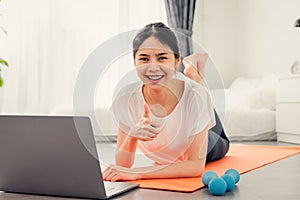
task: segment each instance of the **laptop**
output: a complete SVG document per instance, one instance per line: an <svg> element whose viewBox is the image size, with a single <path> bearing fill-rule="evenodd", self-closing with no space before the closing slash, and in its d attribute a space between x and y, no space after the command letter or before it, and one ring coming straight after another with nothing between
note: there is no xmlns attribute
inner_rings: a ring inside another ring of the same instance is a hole
<svg viewBox="0 0 300 200"><path fill-rule="evenodd" d="M0 115L0 191L31 194L70 197L100 199L107 199L128 191L138 187L139 184L123 182L105 182L103 180L92 127L89 117L59 116L32 116Z"/></svg>

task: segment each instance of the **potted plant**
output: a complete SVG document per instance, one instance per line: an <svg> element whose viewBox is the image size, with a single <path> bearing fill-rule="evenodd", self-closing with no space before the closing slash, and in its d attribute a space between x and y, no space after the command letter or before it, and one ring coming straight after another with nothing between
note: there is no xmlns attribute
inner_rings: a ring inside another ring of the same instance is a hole
<svg viewBox="0 0 300 200"><path fill-rule="evenodd" d="M7 61L0 57L0 87L2 87L4 83L4 82L1 72L2 74L2 67L5 66L3 67L8 67L9 66L7 62Z"/></svg>
<svg viewBox="0 0 300 200"><path fill-rule="evenodd" d="M9 65L7 61L0 56L0 87L2 87L4 83L4 81L2 75L2 67L8 67ZM7 33L3 26L0 25L0 28L2 32L6 35ZM0 4L1 2L1 0L0 0ZM1 12L0 15L1 17Z"/></svg>

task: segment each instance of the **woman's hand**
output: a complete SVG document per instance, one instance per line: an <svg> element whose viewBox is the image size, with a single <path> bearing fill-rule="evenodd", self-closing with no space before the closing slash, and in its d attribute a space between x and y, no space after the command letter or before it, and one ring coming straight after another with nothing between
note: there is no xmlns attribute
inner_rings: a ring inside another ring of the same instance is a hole
<svg viewBox="0 0 300 200"><path fill-rule="evenodd" d="M208 54L206 53L194 53L188 56L183 59L183 63L185 67L184 73L190 78L195 81L199 83L200 83L204 75L204 69L206 62L208 58Z"/></svg>
<svg viewBox="0 0 300 200"><path fill-rule="evenodd" d="M139 174L134 172L134 169L128 168L123 167L115 165L110 165L104 170L102 174L103 174L103 179L106 181L110 181L114 182L120 180L135 180L139 179Z"/></svg>
<svg viewBox="0 0 300 200"><path fill-rule="evenodd" d="M157 127L151 124L150 114L150 109L147 103L144 106L144 115L142 119L140 121L134 128L130 130L129 135L132 137L134 137L142 141L150 141L157 137L157 135L159 132L159 127Z"/></svg>

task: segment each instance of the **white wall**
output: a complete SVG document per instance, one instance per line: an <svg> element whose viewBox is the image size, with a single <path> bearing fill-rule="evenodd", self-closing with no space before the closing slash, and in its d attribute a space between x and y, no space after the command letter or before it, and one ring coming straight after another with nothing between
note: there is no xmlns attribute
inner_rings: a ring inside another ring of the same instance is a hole
<svg viewBox="0 0 300 200"><path fill-rule="evenodd" d="M293 24L300 16L299 10L300 4L300 0L288 0L284 1L280 0L199 0L197 3L194 27L194 39L199 42L207 49L217 66L223 78L226 87L238 76L253 77L259 78L271 73L280 74L289 74L290 67L296 59L300 60L300 29L294 28Z"/></svg>
<svg viewBox="0 0 300 200"><path fill-rule="evenodd" d="M291 66L296 58L300 58L300 29L293 27L295 20L300 17L299 9L300 7L300 0L243 0L238 2L238 24L237 29L238 36L237 63L238 74L250 77L260 77L270 73L283 74L288 74Z"/></svg>

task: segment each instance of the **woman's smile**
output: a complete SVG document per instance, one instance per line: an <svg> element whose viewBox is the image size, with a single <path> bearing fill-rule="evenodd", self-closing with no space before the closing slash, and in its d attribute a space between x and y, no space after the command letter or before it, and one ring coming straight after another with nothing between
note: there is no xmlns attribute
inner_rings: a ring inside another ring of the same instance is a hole
<svg viewBox="0 0 300 200"><path fill-rule="evenodd" d="M153 82L158 82L160 80L165 76L163 75L146 75L144 76L152 82L155 81Z"/></svg>

